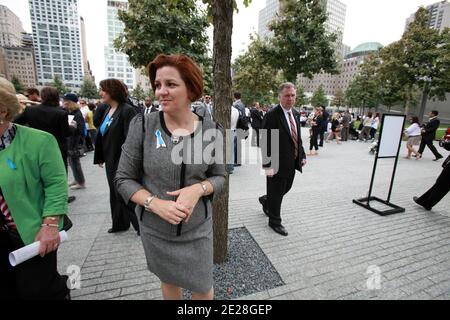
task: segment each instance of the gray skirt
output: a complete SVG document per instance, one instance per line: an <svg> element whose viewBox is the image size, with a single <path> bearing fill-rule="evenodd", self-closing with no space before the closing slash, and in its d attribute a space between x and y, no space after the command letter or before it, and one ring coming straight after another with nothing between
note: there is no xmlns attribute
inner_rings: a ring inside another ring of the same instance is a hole
<svg viewBox="0 0 450 320"><path fill-rule="evenodd" d="M153 273L164 283L169 284L189 290L196 293L207 293L213 288L213 237L212 221L211 217L202 224L178 237L174 234L169 240L166 234L162 234L156 230L141 223L141 237L148 265L149 270Z"/></svg>
<svg viewBox="0 0 450 320"><path fill-rule="evenodd" d="M416 146L420 144L421 142L421 136L412 136L414 137L409 137L407 141L407 145L410 146Z"/></svg>

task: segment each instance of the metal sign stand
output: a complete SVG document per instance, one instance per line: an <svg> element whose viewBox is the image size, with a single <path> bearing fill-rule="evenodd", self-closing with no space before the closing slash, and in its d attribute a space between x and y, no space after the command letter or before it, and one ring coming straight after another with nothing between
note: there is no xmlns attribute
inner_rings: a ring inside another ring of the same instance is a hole
<svg viewBox="0 0 450 320"><path fill-rule="evenodd" d="M377 148L371 181L368 196L365 198L352 200L354 201L352 202L367 209L379 215L384 216L405 212L405 209L394 204L390 203L393 188L394 180L396 172L399 156L401 146L402 134L400 134L398 147L397 154L392 156L379 156L379 152L381 145L383 132L385 121L386 116L393 117L403 117L403 121L402 132L406 121L406 116L402 115L385 114L382 119L382 123L381 127L379 140L379 144ZM389 192L387 200L383 200L379 198L372 195L374 181L377 167L378 159L395 159L395 162L390 184ZM379 210L371 206L371 201L375 201L383 204L393 209L383 210Z"/></svg>

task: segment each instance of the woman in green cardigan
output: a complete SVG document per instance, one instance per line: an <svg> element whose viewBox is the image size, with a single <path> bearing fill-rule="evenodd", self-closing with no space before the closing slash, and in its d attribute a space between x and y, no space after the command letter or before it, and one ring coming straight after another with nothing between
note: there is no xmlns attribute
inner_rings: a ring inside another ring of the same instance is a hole
<svg viewBox="0 0 450 320"><path fill-rule="evenodd" d="M62 228L64 217L67 213L67 178L63 160L54 137L48 133L13 124L11 120L16 116L20 109L13 85L4 79L0 77L0 299L30 299L47 300L66 299L70 297L70 292L66 285L67 277L59 275L57 268L57 257L56 252L60 243L59 232ZM9 265L8 258L9 253L36 241L41 241L39 256L29 260L13 268Z"/></svg>

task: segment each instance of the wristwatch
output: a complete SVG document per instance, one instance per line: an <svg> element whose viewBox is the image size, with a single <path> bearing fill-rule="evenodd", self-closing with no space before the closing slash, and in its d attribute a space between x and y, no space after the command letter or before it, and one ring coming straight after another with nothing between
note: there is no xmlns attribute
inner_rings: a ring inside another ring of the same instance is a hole
<svg viewBox="0 0 450 320"><path fill-rule="evenodd" d="M144 207L148 212L150 208L149 207L151 203L151 202L157 197L153 195L153 196L148 197L144 202Z"/></svg>

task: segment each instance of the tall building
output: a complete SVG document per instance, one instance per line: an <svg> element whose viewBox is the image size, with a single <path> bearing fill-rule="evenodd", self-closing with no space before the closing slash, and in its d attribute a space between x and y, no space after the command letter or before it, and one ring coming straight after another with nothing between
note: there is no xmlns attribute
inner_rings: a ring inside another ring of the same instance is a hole
<svg viewBox="0 0 450 320"><path fill-rule="evenodd" d="M443 0L445 1L438 2L425 7L429 12L431 14L430 27L442 31L447 27L450 27L450 4L447 0ZM405 31L409 24L414 21L415 15L416 14L412 14L406 21Z"/></svg>
<svg viewBox="0 0 450 320"><path fill-rule="evenodd" d="M35 64L34 55L34 51L32 47L22 47L16 46L14 47L7 46L3 47L0 47L0 65L3 61L3 65L0 69L4 75L5 78L11 81L13 77L16 77L24 87L35 87L37 83L36 71Z"/></svg>
<svg viewBox="0 0 450 320"><path fill-rule="evenodd" d="M105 74L107 78L115 78L124 82L131 91L135 85L135 70L131 65L126 54L121 53L116 50L113 44L114 40L124 31L124 23L118 19L118 10L128 10L128 2L125 0L108 0L107 7L107 16L108 38L108 44L105 48Z"/></svg>
<svg viewBox="0 0 450 320"><path fill-rule="evenodd" d="M266 0L266 7L262 9L259 13L258 30L258 34L261 38L266 37L270 37L273 33L267 28L270 23L276 16L279 11L280 7L280 0Z"/></svg>
<svg viewBox="0 0 450 320"><path fill-rule="evenodd" d="M20 20L10 9L3 5L0 5L0 46L21 46L22 37L22 33L25 31Z"/></svg>
<svg viewBox="0 0 450 320"><path fill-rule="evenodd" d="M36 64L39 86L44 86L53 82L55 76L59 77L71 90L78 91L82 85L83 77L79 20L78 9L78 0L29 0L31 19L36 60Z"/></svg>
<svg viewBox="0 0 450 320"><path fill-rule="evenodd" d="M80 17L80 24L81 38L82 48L83 62L84 78L94 81L95 81L95 79L90 68L90 65L87 54L86 30L83 17Z"/></svg>

